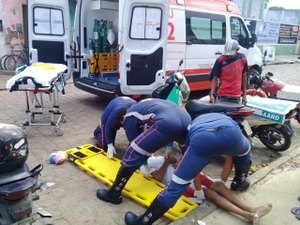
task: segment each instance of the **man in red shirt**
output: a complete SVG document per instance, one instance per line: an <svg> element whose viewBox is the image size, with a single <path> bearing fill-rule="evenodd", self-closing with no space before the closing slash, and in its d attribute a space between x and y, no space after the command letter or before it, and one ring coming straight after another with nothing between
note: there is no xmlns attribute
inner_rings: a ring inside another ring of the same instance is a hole
<svg viewBox="0 0 300 225"><path fill-rule="evenodd" d="M211 81L210 103L219 102L225 102L240 103L240 98L242 94L242 103L246 104L247 101L246 96L246 90L247 78L248 66L246 56L238 52L239 48L239 43L235 40L230 40L225 43L223 55L217 59L210 75Z"/></svg>

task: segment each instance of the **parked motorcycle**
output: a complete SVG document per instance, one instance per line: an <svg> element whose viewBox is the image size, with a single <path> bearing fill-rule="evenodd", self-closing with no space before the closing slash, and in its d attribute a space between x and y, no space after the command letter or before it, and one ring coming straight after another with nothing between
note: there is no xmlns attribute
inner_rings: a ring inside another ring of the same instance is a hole
<svg viewBox="0 0 300 225"><path fill-rule="evenodd" d="M215 103L213 104L205 102L201 100L189 100L185 106L186 109L193 119L202 114L209 113L223 113L228 116L230 117L238 123L241 128L244 135L248 138L252 135L252 131L248 123L245 119L253 114L255 110L250 108L245 107L245 106L240 104L220 103Z"/></svg>
<svg viewBox="0 0 300 225"><path fill-rule="evenodd" d="M291 110L285 114L281 114L283 120L283 124L273 120L279 118L278 114L274 113L270 109L266 108L266 110L260 107L251 107L249 103L247 103L247 106L255 110L254 114L247 118L247 120L251 128L252 132L251 138L257 137L268 149L278 152L281 151L286 151L291 146L292 142L292 138L294 133L293 129L290 124L290 120L295 117L295 110ZM248 99L252 96L249 96L248 98ZM266 100L268 99L263 99ZM294 108L296 107L291 107Z"/></svg>
<svg viewBox="0 0 300 225"><path fill-rule="evenodd" d="M254 110L253 114L247 117L247 123L250 127L251 133L250 138L256 137L269 149L276 152L280 151L284 151L288 149L291 145L294 132L292 128L289 123L290 119L295 116L295 104L294 102L278 100L274 99L268 99L251 96L247 96L247 108ZM209 96L202 97L200 100L204 102L209 102Z"/></svg>
<svg viewBox="0 0 300 225"><path fill-rule="evenodd" d="M257 96L267 98L280 99L293 101L300 102L300 88L299 86L289 85L277 79L272 79L273 73L269 72L264 75L259 74L257 73L253 73L249 76L248 81L248 86L247 95ZM295 118L298 122L300 125L300 105L299 103L296 109L297 114L296 112Z"/></svg>
<svg viewBox="0 0 300 225"><path fill-rule="evenodd" d="M53 224L50 214L33 204L33 200L38 199L38 196L34 193L38 186L38 176L44 167L40 164L31 170L25 162L28 156L28 147L26 135L22 129L14 125L0 124L0 225L21 224L34 224L49 225Z"/></svg>
<svg viewBox="0 0 300 225"><path fill-rule="evenodd" d="M173 71L166 75L167 78L164 85L154 90L151 96L151 97L155 98L159 98L169 100L177 104L180 104L180 100L185 101L187 101L189 97L190 93L190 89L185 77L183 73L179 70L182 64L183 64L183 60L180 60L179 65L176 71Z"/></svg>

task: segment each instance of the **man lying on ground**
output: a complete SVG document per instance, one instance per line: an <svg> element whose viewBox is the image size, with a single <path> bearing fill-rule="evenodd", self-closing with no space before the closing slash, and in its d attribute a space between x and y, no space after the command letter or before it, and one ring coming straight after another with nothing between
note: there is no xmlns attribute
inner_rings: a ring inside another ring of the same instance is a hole
<svg viewBox="0 0 300 225"><path fill-rule="evenodd" d="M215 203L219 207L229 212L231 212L243 217L248 220L255 224L259 221L258 220L270 212L272 208L272 204L267 204L260 206L256 207L252 207L243 201L240 200L231 190L226 187L224 182L220 179L213 179L201 172L195 177L193 184L184 192L184 196L188 197L193 199L196 198L196 202L202 202L204 197L209 200ZM141 172L165 184L167 184L171 179L178 162L175 157L170 157L166 159L162 156L151 156L147 161L147 163L140 168ZM200 180L202 185L198 186Z"/></svg>

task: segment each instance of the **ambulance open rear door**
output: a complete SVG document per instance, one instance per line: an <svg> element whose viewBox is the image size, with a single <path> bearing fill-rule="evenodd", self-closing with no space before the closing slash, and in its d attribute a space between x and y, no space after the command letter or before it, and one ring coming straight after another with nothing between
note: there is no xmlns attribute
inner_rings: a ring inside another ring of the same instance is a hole
<svg viewBox="0 0 300 225"><path fill-rule="evenodd" d="M168 27L167 29L169 6L169 1L163 0L125 0L120 2L120 9L119 26L119 49L120 55L119 76L120 88L122 93L127 95L142 94L151 94L154 89L160 86L164 83L166 56L166 46Z"/></svg>
<svg viewBox="0 0 300 225"><path fill-rule="evenodd" d="M28 31L29 49L30 63L40 62L49 63L56 63L65 64L69 69L71 64L70 53L70 30L69 7L68 0L53 0L49 1L45 0L28 0ZM70 76L70 72L69 70L65 77L67 80Z"/></svg>

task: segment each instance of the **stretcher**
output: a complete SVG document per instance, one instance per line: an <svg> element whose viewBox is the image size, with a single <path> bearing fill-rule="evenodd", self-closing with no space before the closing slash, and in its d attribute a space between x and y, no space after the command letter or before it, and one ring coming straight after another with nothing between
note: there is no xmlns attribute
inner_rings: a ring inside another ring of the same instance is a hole
<svg viewBox="0 0 300 225"><path fill-rule="evenodd" d="M72 162L87 172L111 186L120 167L120 160L114 157L111 159L108 158L105 151L90 144L86 144L78 147L67 150L65 153L70 162ZM132 175L132 176L126 185L122 193L127 196L144 205L148 207L157 195L164 189L165 185L157 181L152 178L145 175L138 170ZM183 196L177 201L174 207L168 210L165 214L166 217L172 220L176 220L185 216L192 210L198 206L198 204L187 198Z"/></svg>
<svg viewBox="0 0 300 225"><path fill-rule="evenodd" d="M26 115L22 125L24 129L27 126L54 126L56 134L59 136L63 135L63 129L59 126L60 122L65 122L65 116L64 112L60 111L58 98L60 94L65 94L64 87L65 87L64 72L67 68L64 64L35 63L30 66L17 69L16 75L7 81L6 87L10 92L19 91L25 92L26 100ZM17 72L21 69L21 72Z"/></svg>

